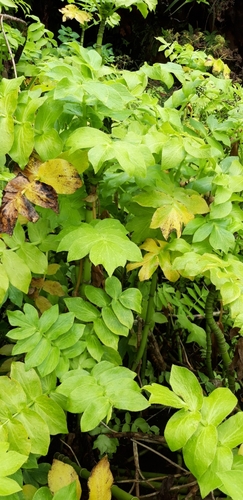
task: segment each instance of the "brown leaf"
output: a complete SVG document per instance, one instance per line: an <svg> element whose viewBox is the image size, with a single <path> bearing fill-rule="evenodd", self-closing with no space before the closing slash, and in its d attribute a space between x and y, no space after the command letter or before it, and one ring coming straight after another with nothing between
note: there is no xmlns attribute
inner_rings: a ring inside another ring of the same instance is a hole
<svg viewBox="0 0 243 500"><path fill-rule="evenodd" d="M23 193L25 189L29 182L20 172L18 175L7 184L5 189L3 193L2 205L0 209L0 232L6 233L12 235L14 227L18 217L18 213L25 217L32 222L36 222L39 217L37 213L31 204L28 200Z"/></svg>
<svg viewBox="0 0 243 500"><path fill-rule="evenodd" d="M38 170L42 162L37 153L33 152L30 157L29 160L28 164L23 171L23 174L30 180L28 181L32 181L36 179L38 175Z"/></svg>

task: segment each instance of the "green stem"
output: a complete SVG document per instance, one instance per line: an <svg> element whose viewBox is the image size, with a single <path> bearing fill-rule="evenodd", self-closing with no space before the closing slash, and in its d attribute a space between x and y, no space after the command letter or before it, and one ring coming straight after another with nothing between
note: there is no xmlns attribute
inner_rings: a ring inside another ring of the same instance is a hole
<svg viewBox="0 0 243 500"><path fill-rule="evenodd" d="M215 378L214 377L212 366L212 347L211 330L207 322L206 327L206 357L205 361L209 378L211 379Z"/></svg>
<svg viewBox="0 0 243 500"><path fill-rule="evenodd" d="M101 55L101 51L102 47L104 33L106 20L106 16L105 18L101 17L101 21L99 27L97 36L96 47L97 52Z"/></svg>
<svg viewBox="0 0 243 500"><path fill-rule="evenodd" d="M79 466L75 463L73 462L65 456L61 454L56 453L55 456L56 459L68 464L72 466L80 477L87 480L90 476L90 472L86 469ZM112 486L111 489L112 495L118 500L140 500L136 497L135 497L124 491L117 486Z"/></svg>
<svg viewBox="0 0 243 500"><path fill-rule="evenodd" d="M234 394L235 390L235 381L234 377L230 368L231 361L232 361L229 355L227 346L225 338L223 333L215 321L213 315L213 309L214 303L217 297L215 290L214 289L209 291L206 302L205 309L206 322L211 332L215 335L217 342L218 347L221 355L224 367L227 375L229 387Z"/></svg>
<svg viewBox="0 0 243 500"><path fill-rule="evenodd" d="M132 370L136 370L136 369L140 362L144 354L145 349L147 345L148 336L150 331L153 324L154 304L154 296L156 291L157 283L157 270L153 275L151 281L150 290L147 309L146 316L145 324L143 329L141 341L134 363L133 362Z"/></svg>

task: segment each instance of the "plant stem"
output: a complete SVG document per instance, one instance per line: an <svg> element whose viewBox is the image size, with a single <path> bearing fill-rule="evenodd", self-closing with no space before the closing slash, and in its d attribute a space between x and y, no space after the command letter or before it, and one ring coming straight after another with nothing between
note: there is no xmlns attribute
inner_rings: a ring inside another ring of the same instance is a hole
<svg viewBox="0 0 243 500"><path fill-rule="evenodd" d="M99 27L97 36L96 47L97 52L101 55L101 51L102 47L104 33L106 20L106 17L101 17L101 21Z"/></svg>
<svg viewBox="0 0 243 500"><path fill-rule="evenodd" d="M206 325L206 356L205 361L209 378L211 379L215 378L214 377L212 366L212 347L211 330L208 323Z"/></svg>
<svg viewBox="0 0 243 500"><path fill-rule="evenodd" d="M144 354L145 349L147 345L148 336L150 331L153 324L154 304L154 295L156 290L157 284L157 270L153 275L151 281L149 296L145 323L142 334L141 342L134 362L132 368L132 370L136 370L136 369L140 362Z"/></svg>
<svg viewBox="0 0 243 500"><path fill-rule="evenodd" d="M205 307L205 311L206 321L209 328L212 333L214 333L221 356L228 380L229 387L234 394L235 390L235 381L234 377L230 368L231 361L232 361L229 355L227 346L225 338L223 333L215 321L213 317L213 308L215 300L217 296L215 289L209 291L206 302Z"/></svg>
<svg viewBox="0 0 243 500"><path fill-rule="evenodd" d="M80 477L87 480L90 476L90 472L86 469L79 466L75 463L73 462L64 455L56 453L55 456L56 459L68 464L72 466ZM139 500L137 497L133 496L119 488L118 486L112 486L111 489L112 495L118 500Z"/></svg>

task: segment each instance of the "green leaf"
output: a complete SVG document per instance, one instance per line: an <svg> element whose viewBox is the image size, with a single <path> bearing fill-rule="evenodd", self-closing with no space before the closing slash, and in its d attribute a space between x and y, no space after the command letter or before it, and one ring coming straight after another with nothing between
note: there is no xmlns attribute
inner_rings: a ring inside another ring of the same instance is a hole
<svg viewBox="0 0 243 500"><path fill-rule="evenodd" d="M107 278L105 282L105 290L108 295L113 299L118 299L122 292L122 288L120 280L114 276Z"/></svg>
<svg viewBox="0 0 243 500"><path fill-rule="evenodd" d="M214 459L216 453L218 440L217 431L216 427L210 424L210 425L204 427L199 424L199 426L197 430L187 442L183 448L183 456L185 463L188 468L196 478L200 478L206 471L211 464Z"/></svg>
<svg viewBox="0 0 243 500"><path fill-rule="evenodd" d="M199 410L201 407L203 402L203 398L202 389L196 377L192 372L185 368L173 365L171 370L170 381L171 386L174 392L183 399L188 406L191 411Z"/></svg>
<svg viewBox="0 0 243 500"><path fill-rule="evenodd" d="M57 304L45 311L44 312L41 316L39 320L39 330L41 334L45 333L54 325L57 320L59 316L59 309Z"/></svg>
<svg viewBox="0 0 243 500"><path fill-rule="evenodd" d="M228 448L223 446L218 446L215 457L213 461L208 469L199 480L199 485L202 498L206 497L210 492L214 490L222 487L222 482L220 478L218 473L222 473L231 469L233 461L233 455L232 451Z"/></svg>
<svg viewBox="0 0 243 500"><path fill-rule="evenodd" d="M96 335L89 334L87 338L87 349L92 358L99 362L101 359L103 355L103 347L100 342Z"/></svg>
<svg viewBox="0 0 243 500"><path fill-rule="evenodd" d="M111 405L107 397L100 396L90 403L85 410L81 418L80 424L82 432L88 432L92 430L99 425L101 421L105 419L111 412Z"/></svg>
<svg viewBox="0 0 243 500"><path fill-rule="evenodd" d="M20 124L16 124L14 128L14 140L9 154L14 161L21 167L19 168L24 168L27 163L32 152L34 147L34 131L31 122L25 122Z"/></svg>
<svg viewBox="0 0 243 500"><path fill-rule="evenodd" d="M73 312L68 312L70 313L64 313L59 315L57 319L50 327L45 333L46 333L46 337L50 340L55 340L59 337L66 333L72 328L74 321L75 316Z"/></svg>
<svg viewBox="0 0 243 500"><path fill-rule="evenodd" d="M164 435L169 447L172 451L176 451L184 447L189 438L192 436L197 429L201 418L200 412L197 411L193 412L188 411L184 409L181 409L172 416L169 420L165 428Z"/></svg>
<svg viewBox="0 0 243 500"><path fill-rule="evenodd" d="M122 292L120 296L119 295L119 300L123 306L129 309L131 309L139 313L141 313L141 309L142 295L139 289L131 288Z"/></svg>
<svg viewBox="0 0 243 500"><path fill-rule="evenodd" d="M94 330L97 336L103 344L116 350L118 349L118 344L119 338L117 335L110 331L111 330L107 327L102 318L98 318L93 321Z"/></svg>
<svg viewBox="0 0 243 500"><path fill-rule="evenodd" d="M46 423L49 429L49 432L52 436L57 434L62 433L66 434L68 432L67 427L66 420L66 416L63 410L54 400L49 398L48 396L44 394L36 398L33 408L42 418Z"/></svg>
<svg viewBox="0 0 243 500"><path fill-rule="evenodd" d="M164 406L169 406L175 408L182 408L186 406L185 402L181 399L172 391L168 388L160 385L156 383L152 383L151 385L144 385L143 389L148 391L151 395L149 400L151 404L160 404Z"/></svg>
<svg viewBox="0 0 243 500"><path fill-rule="evenodd" d="M238 470L228 470L230 471L226 471L217 473L217 474L223 485L225 489L227 494L234 500L242 500L243 482L243 478L242 471Z"/></svg>
<svg viewBox="0 0 243 500"><path fill-rule="evenodd" d="M243 412L240 412L232 416L224 422L218 427L218 438L221 444L230 448L234 448L243 442Z"/></svg>
<svg viewBox="0 0 243 500"><path fill-rule="evenodd" d="M85 288L85 294L88 300L100 308L109 305L110 301L109 297L103 289L94 287L95 286L90 285L86 285Z"/></svg>
<svg viewBox="0 0 243 500"><path fill-rule="evenodd" d="M35 149L43 161L48 161L46 160L54 159L59 156L62 151L63 143L61 138L58 133L56 129L51 129L44 132L37 136L36 134L34 144Z"/></svg>
<svg viewBox="0 0 243 500"><path fill-rule="evenodd" d="M82 127L78 128L71 134L66 142L66 147L75 150L85 148L91 148L99 144L111 144L111 140L109 135L97 129L90 127Z"/></svg>
<svg viewBox="0 0 243 500"><path fill-rule="evenodd" d="M39 274L46 274L48 266L48 261L46 255L40 251L37 247L34 246L29 243L24 242L21 247L16 252L17 255L24 261L31 271L31 272Z"/></svg>
<svg viewBox="0 0 243 500"><path fill-rule="evenodd" d="M9 287L9 279L4 267L3 264L0 263L0 306L4 300L6 293Z"/></svg>
<svg viewBox="0 0 243 500"><path fill-rule="evenodd" d="M77 500L77 494L76 481L74 480L69 484L63 487L56 492L52 498L54 499L52 500L67 500L68 497L68 500Z"/></svg>
<svg viewBox="0 0 243 500"><path fill-rule="evenodd" d="M7 154L10 150L13 144L14 138L14 122L12 117L8 116L4 117L0 115L0 129L1 139L0 152L0 156Z"/></svg>
<svg viewBox="0 0 243 500"><path fill-rule="evenodd" d="M210 243L215 250L221 250L225 253L228 253L229 249L233 247L235 243L235 239L233 234L219 225L217 225L214 221L213 227L209 240Z"/></svg>
<svg viewBox="0 0 243 500"><path fill-rule="evenodd" d="M25 358L25 362L26 368L27 370L31 368L39 366L45 359L48 355L51 349L51 344L49 340L44 337L42 337L38 344L32 349L28 352Z"/></svg>
<svg viewBox="0 0 243 500"><path fill-rule="evenodd" d="M111 303L112 309L120 323L127 327L130 330L132 327L134 322L134 318L131 310L127 308L126 308L121 304L119 300L115 300L113 299Z"/></svg>
<svg viewBox="0 0 243 500"><path fill-rule="evenodd" d="M233 302L238 298L240 297L241 293L241 288L237 283L231 282L225 282L220 288L220 293L222 297L223 303L225 305Z"/></svg>
<svg viewBox="0 0 243 500"><path fill-rule="evenodd" d="M35 493L32 500L53 500L53 497L49 488L47 487L40 487Z"/></svg>
<svg viewBox="0 0 243 500"><path fill-rule="evenodd" d="M71 298L63 299L69 311L74 313L75 317L81 321L87 322L91 322L93 321L100 316L100 314L97 308L91 304L83 300L82 298L78 297L75 297Z"/></svg>
<svg viewBox="0 0 243 500"><path fill-rule="evenodd" d="M5 376L0 376L0 399L7 405L8 411L13 414L17 413L22 410L22 409L27 403L27 398L25 393L19 382L16 381Z"/></svg>
<svg viewBox="0 0 243 500"><path fill-rule="evenodd" d="M180 136L173 136L175 137L171 137L169 141L164 144L162 148L162 156L161 161L162 169L164 170L173 169L177 169L181 164L185 157L185 151L182 140Z"/></svg>
<svg viewBox="0 0 243 500"><path fill-rule="evenodd" d="M42 388L40 380L35 370L33 369L26 371L25 368L25 364L20 362L12 362L11 367L11 374L10 372L11 377L19 383L24 391L27 397L27 402L34 402L36 398L42 395Z"/></svg>
<svg viewBox="0 0 243 500"><path fill-rule="evenodd" d="M46 423L36 412L29 408L24 408L16 417L24 426L28 434L31 444L31 452L35 454L43 455L45 456L47 454L50 442L49 431L48 427Z"/></svg>
<svg viewBox="0 0 243 500"><path fill-rule="evenodd" d="M20 485L17 482L10 478L5 477L1 477L0 488L0 495L3 496L7 496L12 495L22 489Z"/></svg>
<svg viewBox="0 0 243 500"><path fill-rule="evenodd" d="M128 336L129 330L127 327L122 324L121 323L110 307L104 307L102 310L102 317L104 321L105 324L110 331L117 335L126 336Z"/></svg>
<svg viewBox="0 0 243 500"><path fill-rule="evenodd" d="M50 348L48 353L44 360L39 364L38 365L38 371L39 373L42 378L48 375L53 372L56 368L59 362L60 356L60 349L56 346L51 345L51 348Z"/></svg>
<svg viewBox="0 0 243 500"><path fill-rule="evenodd" d="M226 416L230 414L236 405L237 403L237 399L228 388L216 388L208 397L204 397L201 412L203 420L208 424L212 424L217 426L224 420Z"/></svg>
<svg viewBox="0 0 243 500"><path fill-rule="evenodd" d="M17 451L19 453L24 454L28 456L31 451L31 444L28 438L28 434L22 423L17 420L13 417L6 422L5 426L7 433L6 439L7 438L11 448L11 450Z"/></svg>
<svg viewBox="0 0 243 500"><path fill-rule="evenodd" d="M2 263L4 267L6 273L11 284L18 289L25 293L28 293L30 283L31 279L31 275L30 270L25 263L16 253L11 250L6 250L2 255Z"/></svg>
<svg viewBox="0 0 243 500"><path fill-rule="evenodd" d="M8 451L9 445L9 443L5 442L1 442L0 451L0 479L1 477L0 485L0 489L2 485L2 481L5 476L14 474L23 464L27 459L28 457L22 454L18 453L14 451ZM14 490L17 491L19 490ZM3 493L6 494L8 493Z"/></svg>

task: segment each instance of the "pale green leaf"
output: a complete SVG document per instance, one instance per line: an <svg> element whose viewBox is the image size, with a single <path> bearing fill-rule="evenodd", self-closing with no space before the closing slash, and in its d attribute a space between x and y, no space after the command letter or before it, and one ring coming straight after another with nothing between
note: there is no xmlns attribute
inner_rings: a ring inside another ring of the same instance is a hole
<svg viewBox="0 0 243 500"><path fill-rule="evenodd" d="M216 453L218 440L217 431L216 427L212 425L202 426L200 424L197 430L187 442L183 448L183 457L186 465L191 472L196 478L200 478L206 471L211 464L214 459Z"/></svg>
<svg viewBox="0 0 243 500"><path fill-rule="evenodd" d="M195 375L191 371L186 368L174 365L173 364L171 371L170 380L170 384L173 390L179 397L183 399L188 406L191 411L199 410L201 408L203 401L203 396L202 389Z"/></svg>
<svg viewBox="0 0 243 500"><path fill-rule="evenodd" d="M243 412L240 412L234 415L229 418L218 427L218 438L221 444L230 448L234 448L243 442Z"/></svg>
<svg viewBox="0 0 243 500"><path fill-rule="evenodd" d="M143 389L148 391L151 395L149 400L151 404L160 404L164 406L169 406L175 408L182 408L187 406L184 401L168 388L163 386L156 383L152 383L151 385L144 385Z"/></svg>
<svg viewBox="0 0 243 500"><path fill-rule="evenodd" d="M2 263L4 267L6 273L11 284L18 289L25 293L28 293L30 283L31 279L31 275L29 267L25 263L16 253L11 250L6 250L2 255Z"/></svg>
<svg viewBox="0 0 243 500"><path fill-rule="evenodd" d="M53 435L57 434L62 433L66 434L68 432L67 427L66 420L66 416L63 410L54 400L49 398L48 396L44 394L36 398L33 408L42 418L46 423L49 429L50 434Z"/></svg>
<svg viewBox="0 0 243 500"><path fill-rule="evenodd" d="M197 411L191 412L184 409L181 409L172 416L167 423L164 433L165 438L167 443L169 447L172 451L176 451L184 447L189 438L192 436L197 429L201 418L200 412Z"/></svg>
<svg viewBox="0 0 243 500"><path fill-rule="evenodd" d="M15 417L21 422L25 428L28 434L31 444L31 452L35 454L46 455L49 447L50 441L49 430L47 425L45 421L36 412L31 409L26 407Z"/></svg>

